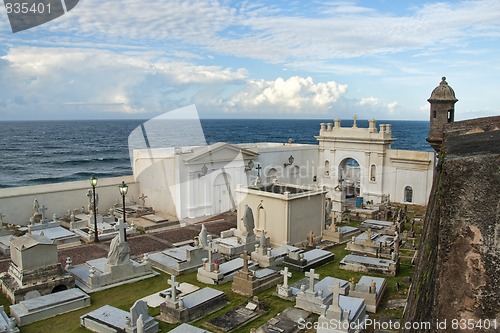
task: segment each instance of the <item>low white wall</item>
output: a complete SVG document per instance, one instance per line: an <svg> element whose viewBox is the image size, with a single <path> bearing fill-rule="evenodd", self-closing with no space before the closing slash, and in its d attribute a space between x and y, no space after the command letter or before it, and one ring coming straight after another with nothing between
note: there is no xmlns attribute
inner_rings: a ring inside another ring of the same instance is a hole
<svg viewBox="0 0 500 333"><path fill-rule="evenodd" d="M32 186L0 189L0 211L5 217L3 218L4 222L20 225L27 225L30 217L33 215L33 203L36 198L41 206L44 205L48 208L45 212L45 217L51 220L54 213L60 216L66 214L68 210L80 208L84 206L87 211L88 203L87 192L91 187L89 181L78 181ZM95 192L99 194L98 207L99 211L104 214L117 202L121 203L122 201L118 186L123 180L129 187L127 198L127 202L132 199L137 201L139 196L139 186L135 181L133 176L124 176L122 177L106 178L98 179L98 184Z"/></svg>

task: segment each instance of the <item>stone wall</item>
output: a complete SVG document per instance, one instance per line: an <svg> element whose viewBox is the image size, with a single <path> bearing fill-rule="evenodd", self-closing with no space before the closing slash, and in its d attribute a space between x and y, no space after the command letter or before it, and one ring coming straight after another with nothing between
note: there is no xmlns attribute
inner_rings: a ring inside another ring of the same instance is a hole
<svg viewBox="0 0 500 333"><path fill-rule="evenodd" d="M11 224L22 225L27 225L29 219L33 213L33 203L36 198L40 205L45 205L48 209L45 213L45 217L52 221L53 214L60 216L66 214L68 210L81 208L83 205L86 210L89 203L87 196L87 192L91 187L88 180L83 181L78 181L32 186L0 189L0 213L5 214L4 221ZM138 200L139 195L139 187L132 176L122 176L124 177L106 178L99 179L96 191L99 195L98 206L99 212L105 214L113 204L122 202L118 187L121 182L125 181L129 187L127 196L127 200L131 199Z"/></svg>
<svg viewBox="0 0 500 333"><path fill-rule="evenodd" d="M472 319L475 323L481 319L500 320L500 171L500 116L454 123L447 127L443 149L441 153L427 210L424 228L417 261L404 318L405 322L432 322L447 320L449 330L453 319ZM436 326L429 330L406 330L405 332L437 331ZM498 331L498 325L496 330L482 330L482 332Z"/></svg>

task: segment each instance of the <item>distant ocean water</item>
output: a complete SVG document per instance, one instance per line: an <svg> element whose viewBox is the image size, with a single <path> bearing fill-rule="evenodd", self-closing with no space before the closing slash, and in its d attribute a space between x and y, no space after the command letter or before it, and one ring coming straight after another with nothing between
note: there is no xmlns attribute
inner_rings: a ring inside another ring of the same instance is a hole
<svg viewBox="0 0 500 333"><path fill-rule="evenodd" d="M93 174L98 178L128 175L132 173L129 155L128 138L132 131L138 127L139 134L144 120L87 120L83 121L24 121L0 122L0 188L35 185L87 179ZM242 119L202 119L201 123L206 141L210 144L221 141L232 143L261 142L287 142L289 137L293 138L294 143L317 144L314 136L318 135L320 122L333 122L329 120L316 120L290 119L286 120ZM397 139L391 148L398 149L433 151L426 141L429 123L425 121L378 121L377 124L386 123L392 124L393 137ZM189 145L190 129L175 127L168 129L168 134L178 138L185 145ZM358 120L358 127L368 127L368 121ZM342 121L342 126L352 126L352 120ZM153 148L155 143L148 142Z"/></svg>

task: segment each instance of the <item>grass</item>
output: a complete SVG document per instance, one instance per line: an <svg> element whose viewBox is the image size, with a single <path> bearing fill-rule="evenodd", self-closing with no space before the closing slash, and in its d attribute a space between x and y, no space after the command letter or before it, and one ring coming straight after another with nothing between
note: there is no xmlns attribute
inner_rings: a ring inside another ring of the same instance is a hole
<svg viewBox="0 0 500 333"><path fill-rule="evenodd" d="M22 327L22 333L83 332L89 332L80 326L79 317L106 304L110 304L127 312L136 300L168 288L167 280L170 276L161 272L156 277L134 283L113 288L91 294L91 306L86 308L44 320ZM294 306L294 302L287 301L273 295L274 287L257 295L270 308L267 313L241 327L237 328L233 332L247 333L253 328L257 328L286 308ZM382 306L388 299L405 299L409 284L403 278L412 276L413 268L408 258L402 258L400 265L400 270L397 276L385 276L374 274L368 274L386 278L387 287ZM320 279L327 276L332 276L346 280L353 278L357 281L362 275L367 275L366 273L341 270L338 263L349 251L345 250L345 245L337 245L330 250L335 256L335 260L315 269L316 273L320 274ZM231 282L221 285L209 286L226 293L228 304L222 309L190 324L200 327L208 321L237 306L246 302L248 298L231 292ZM383 308L378 314L370 314L370 318L385 318L402 319L402 309L391 309ZM187 282L202 288L206 286L196 280L196 272L177 277L179 282ZM411 257L414 252L410 242L401 248L401 253L406 257ZM167 332L179 324L170 324L159 321L161 332ZM292 272L293 276L289 279L289 285L305 277L304 273ZM0 301L8 312L9 301L1 294ZM411 207L414 211L409 213L410 218L416 213L424 212L418 207ZM155 316L159 314L160 309L150 309L150 315ZM421 226L416 226L417 236L420 235ZM360 222L351 222L350 225L358 226ZM411 225L407 224L405 229L409 230ZM399 283L400 287L398 291L395 283Z"/></svg>

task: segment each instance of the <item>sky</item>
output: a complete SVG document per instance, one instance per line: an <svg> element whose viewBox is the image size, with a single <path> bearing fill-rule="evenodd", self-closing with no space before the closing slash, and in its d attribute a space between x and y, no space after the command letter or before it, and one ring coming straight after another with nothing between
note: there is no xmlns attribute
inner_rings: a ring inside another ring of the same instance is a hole
<svg viewBox="0 0 500 333"><path fill-rule="evenodd" d="M194 104L202 118L275 118L345 119L357 115L360 119L401 120L429 120L429 95L445 75L458 100L455 108L456 120L500 114L499 84L500 72L500 0L452 1L447 2L377 0L361 1L284 1L122 0L118 1L80 0L77 6L59 18L28 30L12 33L5 7L0 6L0 120L117 119L148 119L175 109Z"/></svg>

